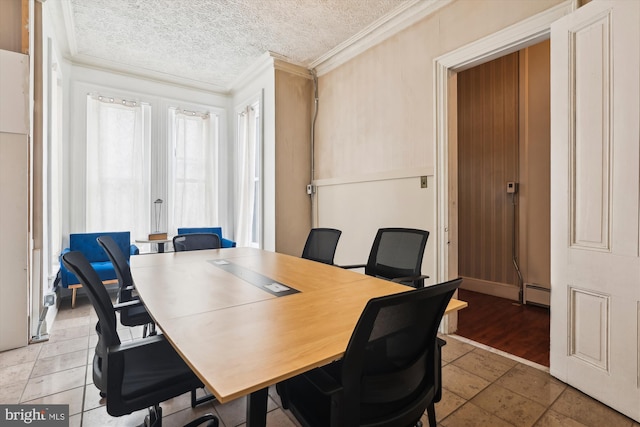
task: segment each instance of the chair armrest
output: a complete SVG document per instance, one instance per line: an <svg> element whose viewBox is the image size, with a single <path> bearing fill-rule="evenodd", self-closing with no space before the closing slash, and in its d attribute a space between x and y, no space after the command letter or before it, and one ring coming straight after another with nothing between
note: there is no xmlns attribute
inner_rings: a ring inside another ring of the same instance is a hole
<svg viewBox="0 0 640 427"><path fill-rule="evenodd" d="M324 370L321 368L317 368L310 371L301 374L305 379L315 387L322 393L328 396L333 395L343 390L343 386L335 380L335 378L330 375Z"/></svg>
<svg viewBox="0 0 640 427"><path fill-rule="evenodd" d="M134 299L120 303L114 304L113 307L115 311L119 311L119 310L131 308L143 305L141 301L138 299Z"/></svg>
<svg viewBox="0 0 640 427"><path fill-rule="evenodd" d="M58 258L60 266L60 270L61 270L64 272L68 271L68 270L64 264L62 259L63 255L71 251L70 248L66 247L68 248L64 248L60 253Z"/></svg>
<svg viewBox="0 0 640 427"><path fill-rule="evenodd" d="M62 260L63 255L71 251L72 250L68 247L62 250L59 256L59 265L60 265L58 274L60 278L58 285L63 288L67 288L68 285L74 283L78 283L78 282L74 275L67 269Z"/></svg>
<svg viewBox="0 0 640 427"><path fill-rule="evenodd" d="M62 269L63 267L64 271L68 271L67 270L62 261L62 259L63 255L71 251L72 250L68 247L62 250L59 255L59 262Z"/></svg>
<svg viewBox="0 0 640 427"><path fill-rule="evenodd" d="M359 264L355 265L336 265L336 266L344 269L348 269L365 268L366 266L366 264Z"/></svg>
<svg viewBox="0 0 640 427"><path fill-rule="evenodd" d="M221 248L229 248L236 247L236 242L225 238L221 238Z"/></svg>
<svg viewBox="0 0 640 427"><path fill-rule="evenodd" d="M139 300L139 296L135 295L134 297L133 292L135 291L135 287L133 286L126 286L128 287L121 288L119 289L118 294L117 302L120 303L126 302L134 300Z"/></svg>
<svg viewBox="0 0 640 427"><path fill-rule="evenodd" d="M172 348L170 344L163 335L154 335L140 338L130 341L123 342L120 344L108 347L107 352L110 357L115 354L132 351L130 352L141 351L136 349L144 348L147 349L153 347L168 347Z"/></svg>
<svg viewBox="0 0 640 427"><path fill-rule="evenodd" d="M129 250L130 248L130 255L139 255L139 249L135 244L131 244Z"/></svg>
<svg viewBox="0 0 640 427"><path fill-rule="evenodd" d="M426 279L430 277L427 275L420 275L418 276L414 276L402 277L391 279L392 282L397 282L395 283L404 282L412 282L418 280Z"/></svg>

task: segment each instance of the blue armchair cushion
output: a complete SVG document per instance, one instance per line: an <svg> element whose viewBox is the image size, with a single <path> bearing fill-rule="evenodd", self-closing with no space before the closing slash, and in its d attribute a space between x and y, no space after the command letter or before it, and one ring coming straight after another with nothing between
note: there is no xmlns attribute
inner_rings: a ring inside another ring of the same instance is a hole
<svg viewBox="0 0 640 427"><path fill-rule="evenodd" d="M227 248L236 247L236 242L222 237L222 231L221 227L185 227L181 228L177 228L177 234L205 233L211 233L216 234L220 237L221 243L221 248Z"/></svg>
<svg viewBox="0 0 640 427"><path fill-rule="evenodd" d="M134 245L130 245L130 232L76 233L70 235L70 245L62 251L60 258L61 261L63 254L72 251L79 251L83 253L103 281L117 278L114 268L103 248L97 243L97 237L107 235L111 236L118 245L129 261L130 255L134 255L139 253L139 249ZM78 284L81 282L60 262L60 284L65 288L73 284Z"/></svg>

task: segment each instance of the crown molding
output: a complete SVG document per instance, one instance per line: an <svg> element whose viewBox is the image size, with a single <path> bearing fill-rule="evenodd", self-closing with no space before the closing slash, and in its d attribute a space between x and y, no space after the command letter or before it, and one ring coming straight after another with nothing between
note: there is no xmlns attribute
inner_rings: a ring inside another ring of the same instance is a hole
<svg viewBox="0 0 640 427"><path fill-rule="evenodd" d="M196 90L201 91L205 91L219 95L229 95L227 89L221 86L201 81L195 80L142 68L100 59L86 55L80 54L74 55L76 56L65 58L74 65L125 76L132 77L164 84L169 84Z"/></svg>
<svg viewBox="0 0 640 427"><path fill-rule="evenodd" d="M309 68L315 68L319 77L340 66L367 50L419 21L452 2L454 0L414 0L404 4L389 14L377 20L358 33L337 46L311 63Z"/></svg>
<svg viewBox="0 0 640 427"><path fill-rule="evenodd" d="M231 93L246 86L266 71L274 68L274 64L275 58L273 53L268 51L263 54L231 83L227 89L227 93Z"/></svg>
<svg viewBox="0 0 640 427"><path fill-rule="evenodd" d="M301 64L297 64L290 62L286 59L277 59L277 57L274 61L274 66L276 70L283 71L293 75L309 79L313 78L309 68Z"/></svg>

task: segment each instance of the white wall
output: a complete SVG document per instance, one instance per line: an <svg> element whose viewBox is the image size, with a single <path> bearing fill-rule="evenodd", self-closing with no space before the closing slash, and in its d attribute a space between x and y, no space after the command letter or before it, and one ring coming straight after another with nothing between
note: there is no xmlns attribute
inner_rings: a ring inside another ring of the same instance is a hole
<svg viewBox="0 0 640 427"><path fill-rule="evenodd" d="M336 252L335 263L339 265L360 264L367 262L369 252L378 228L391 227L401 227L431 230L435 221L435 212L432 201L435 197L435 188L433 176L428 176L428 188L421 188L419 175L402 177L380 176L365 181L343 182L317 181L317 218L320 226L343 230ZM422 274L431 276L425 283L435 283L435 236L429 235L422 266Z"/></svg>
<svg viewBox="0 0 640 427"><path fill-rule="evenodd" d="M423 194L415 195L410 184L403 182L391 187L382 176L407 178L430 174L429 185L435 187L446 178L437 168L435 105L435 59L559 4L563 0L503 0L459 1L451 2L402 31L361 53L351 60L319 76L319 108L315 147L317 185L331 181L337 187L328 191L340 193L340 200L318 198L317 226L342 226L343 233L338 247L337 260L342 262L341 252L347 250L359 258L370 249L374 231L386 216L393 226L408 227L413 224L431 232L423 273L445 280L444 268L439 267L436 247L442 247L437 240L438 220L434 213L438 206L438 195L434 188ZM417 218L413 218L414 212L426 212ZM362 184L352 186L354 179ZM327 189L319 188L320 194Z"/></svg>

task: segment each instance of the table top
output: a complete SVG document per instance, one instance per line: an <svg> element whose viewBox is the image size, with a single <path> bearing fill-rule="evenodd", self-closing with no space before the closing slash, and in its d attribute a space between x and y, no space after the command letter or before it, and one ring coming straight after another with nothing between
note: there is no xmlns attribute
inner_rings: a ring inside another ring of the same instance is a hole
<svg viewBox="0 0 640 427"><path fill-rule="evenodd" d="M375 297L407 291L411 288L351 271L291 256L250 248L228 248L224 249L154 254L131 257L131 271L139 294L149 312L172 345L220 402L224 403L340 358L344 352L355 325L368 300ZM300 292L283 296L271 293L216 265L216 260L223 260L249 273L257 273ZM466 302L451 300L447 313L466 307Z"/></svg>

